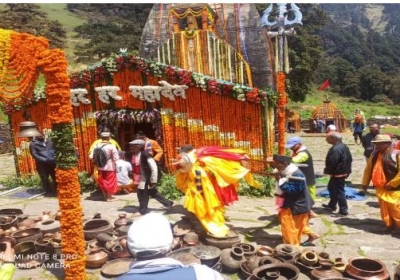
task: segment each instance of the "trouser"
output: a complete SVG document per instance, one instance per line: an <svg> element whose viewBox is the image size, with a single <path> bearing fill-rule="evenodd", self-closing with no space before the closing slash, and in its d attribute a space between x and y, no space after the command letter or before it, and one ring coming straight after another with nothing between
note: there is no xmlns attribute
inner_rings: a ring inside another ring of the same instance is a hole
<svg viewBox="0 0 400 280"><path fill-rule="evenodd" d="M139 202L139 213L143 215L148 213L149 212L148 208L149 198L151 197L155 199L159 202L164 206L167 207L171 206L173 202L167 199L158 192L156 187L152 188L148 188L149 184L147 182L144 189L138 189L137 191L137 195Z"/></svg>
<svg viewBox="0 0 400 280"><path fill-rule="evenodd" d="M340 213L344 214L348 213L348 207L344 189L345 185L345 177L337 177L331 176L327 187L329 192L330 200L328 204L329 208L336 209L338 203Z"/></svg>
<svg viewBox="0 0 400 280"><path fill-rule="evenodd" d="M395 227L396 228L400 229L400 204L393 203L389 203L379 198L378 198L380 209L381 217L387 228Z"/></svg>
<svg viewBox="0 0 400 280"><path fill-rule="evenodd" d="M55 170L56 164L54 163L50 163L36 162L37 169L42 185L43 189L47 192L51 191L50 181L49 180L49 175L54 183L55 193L57 190L57 186L55 174Z"/></svg>
<svg viewBox="0 0 400 280"><path fill-rule="evenodd" d="M293 215L290 208L282 208L278 216L280 221L283 243L287 244L296 245L300 245L302 232L303 232L305 227L307 226L309 213Z"/></svg>

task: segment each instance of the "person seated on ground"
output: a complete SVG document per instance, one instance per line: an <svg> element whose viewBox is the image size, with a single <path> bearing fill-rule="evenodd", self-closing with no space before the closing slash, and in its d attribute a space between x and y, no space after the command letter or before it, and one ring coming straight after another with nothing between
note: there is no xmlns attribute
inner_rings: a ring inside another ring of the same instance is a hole
<svg viewBox="0 0 400 280"><path fill-rule="evenodd" d="M123 151L119 151L119 158L116 162L117 181L118 191L124 193L128 194L133 191L133 180L131 179L132 175L132 167L131 163L125 160L125 152Z"/></svg>
<svg viewBox="0 0 400 280"><path fill-rule="evenodd" d="M172 250L173 236L170 223L166 217L159 213L150 213L136 219L129 229L127 236L127 244L128 250L132 253L136 260L131 266L128 272L117 278L117 280L125 280L129 279L142 280L162 280L166 279L183 280L224 280L220 273L204 265L198 264L183 265L180 261L165 256Z"/></svg>
<svg viewBox="0 0 400 280"><path fill-rule="evenodd" d="M5 245L5 247L4 251L0 252L0 259L2 262L2 264L0 268L0 279L3 280L11 280L13 277L16 268L15 265L15 253L13 248L12 247L12 242L10 239L6 238L0 243Z"/></svg>

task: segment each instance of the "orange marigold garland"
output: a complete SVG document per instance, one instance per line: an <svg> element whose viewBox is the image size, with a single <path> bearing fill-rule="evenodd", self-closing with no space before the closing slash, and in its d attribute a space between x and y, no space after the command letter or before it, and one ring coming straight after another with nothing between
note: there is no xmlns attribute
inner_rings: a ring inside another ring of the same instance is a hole
<svg viewBox="0 0 400 280"><path fill-rule="evenodd" d="M48 49L49 45L47 39L26 34L0 29L0 43L1 71L0 100L10 106L22 104L24 100L31 99L35 84L41 69L45 77L48 111L48 116L52 125L57 160L56 177L58 187L59 209L63 213L61 218L62 250L65 256L65 279L82 280L86 278L84 240L82 221L82 208L80 204L80 189L78 178L77 160L72 133L72 127L73 117L70 96L69 80L67 72L67 61L64 53L57 49Z"/></svg>
<svg viewBox="0 0 400 280"><path fill-rule="evenodd" d="M278 153L281 154L285 154L285 130L286 132L285 125L285 109L288 101L287 98L285 90L285 82L286 76L284 72L278 72L277 75L277 92L279 93L279 97L277 103L277 110L278 132Z"/></svg>

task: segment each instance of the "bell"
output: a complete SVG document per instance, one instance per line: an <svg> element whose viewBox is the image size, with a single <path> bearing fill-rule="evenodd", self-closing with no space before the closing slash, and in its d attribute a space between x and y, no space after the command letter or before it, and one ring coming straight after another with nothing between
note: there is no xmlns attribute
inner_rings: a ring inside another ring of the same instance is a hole
<svg viewBox="0 0 400 280"><path fill-rule="evenodd" d="M19 124L20 130L18 137L28 137L26 138L33 137L37 137L42 135L37 129L36 124L35 122L29 121L24 121Z"/></svg>

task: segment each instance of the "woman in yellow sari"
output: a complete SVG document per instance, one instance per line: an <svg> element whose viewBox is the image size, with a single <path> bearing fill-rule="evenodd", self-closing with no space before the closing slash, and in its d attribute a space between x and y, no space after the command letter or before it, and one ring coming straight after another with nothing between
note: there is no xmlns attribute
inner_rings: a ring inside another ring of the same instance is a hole
<svg viewBox="0 0 400 280"><path fill-rule="evenodd" d="M176 162L180 167L176 178L177 188L186 195L184 207L189 211L195 214L198 219L209 233L217 237L224 237L229 233L229 229L225 224L224 214L226 205L229 205L238 199L237 191L239 186L239 180L244 177L250 186L260 187L259 183L253 179L249 169L244 166L249 159L245 152L240 149L225 148L213 146L203 147L196 149L189 145L184 145L180 152L180 159Z"/></svg>

